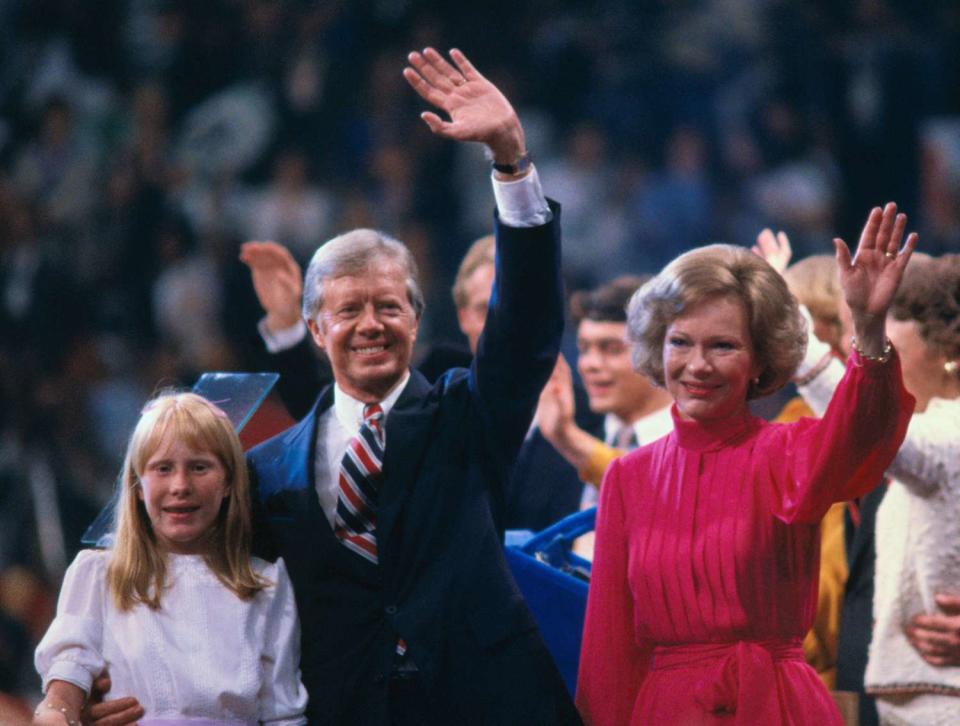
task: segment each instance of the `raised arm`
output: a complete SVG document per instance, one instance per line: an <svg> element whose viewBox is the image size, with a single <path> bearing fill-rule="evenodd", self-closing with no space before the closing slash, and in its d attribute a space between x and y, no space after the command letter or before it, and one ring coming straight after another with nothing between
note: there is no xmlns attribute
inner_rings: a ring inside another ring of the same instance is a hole
<svg viewBox="0 0 960 726"><path fill-rule="evenodd" d="M766 228L759 233L755 244L751 248L753 252L763 258L782 276L786 270L792 257L792 249L787 234L780 230L775 235L772 230Z"/></svg>
<svg viewBox="0 0 960 726"><path fill-rule="evenodd" d="M403 70L404 78L422 98L449 115L449 122L430 110L423 112L421 117L434 134L451 140L478 142L487 145L496 164L513 165L526 153L525 136L518 117L511 104L496 86L479 73L462 52L456 49L450 51L451 64L433 48L427 48L422 52L412 52L407 56L411 66ZM528 173L524 170L518 177Z"/></svg>
<svg viewBox="0 0 960 726"><path fill-rule="evenodd" d="M300 266L286 247L273 241L248 241L241 246L240 260L250 269L252 282L259 302L266 315L257 326L267 354L260 363L266 368L277 371L281 375L276 390L292 417L298 420L308 413L318 393L331 379L327 365L318 362L301 315L301 305L303 281Z"/></svg>
<svg viewBox="0 0 960 726"><path fill-rule="evenodd" d="M845 376L836 389L820 421L803 420L789 427L777 430L776 436L790 439L773 443L779 450L790 451L788 471L780 496L781 516L789 520L817 522L831 502L859 496L878 484L903 440L912 410L913 399L903 388L899 365L885 339L885 318L916 242L916 235L911 234L901 250L906 220L892 204L872 210L865 225L855 256L851 257L848 247L840 240L835 241L841 286L852 315L855 340ZM819 375L832 374L829 367Z"/></svg>
<svg viewBox="0 0 960 726"><path fill-rule="evenodd" d="M486 144L495 164L514 169L514 173L494 172L494 189L497 199L495 279L486 320L472 368L471 388L487 430L508 462L513 459L528 429L538 397L558 355L563 323L563 305L559 252L559 206L547 204L536 173L526 156L525 137L518 117L508 99L457 50L450 51L451 64L431 48L408 55L410 66L404 69L404 77L420 96L449 116L449 122L430 110L421 116L434 133L444 138Z"/></svg>
<svg viewBox="0 0 960 726"><path fill-rule="evenodd" d="M906 214L898 214L896 203L890 202L882 209L878 207L871 210L861 236L855 255L851 258L850 250L844 241L838 238L834 240L839 275L845 301L852 314L855 338L853 346L859 353L869 359L883 357L887 343L885 335L885 318L917 241L917 233L911 233L901 249L907 221Z"/></svg>
<svg viewBox="0 0 960 726"><path fill-rule="evenodd" d="M579 427L575 419L575 402L572 371L561 354L549 380L540 395L535 419L544 437L577 471L582 480L599 487L605 471L610 462L626 452L606 445L599 439Z"/></svg>
<svg viewBox="0 0 960 726"><path fill-rule="evenodd" d="M300 266L286 247L271 241L248 241L241 246L240 260L250 268L253 285L258 299L266 314L266 325L271 334L292 328L300 321L302 290L302 274Z"/></svg>
<svg viewBox="0 0 960 726"><path fill-rule="evenodd" d="M852 259L847 244L838 238L834 240L838 270L844 297L853 321L855 348L869 358L882 357L886 342L884 331L886 314L891 304L917 240L917 234L909 234L905 245L901 248L907 217L897 213L896 204L891 202L882 209L878 207L871 210L861 235L856 254ZM795 379L808 402L818 415L822 415L831 396L842 375L842 366L838 363L830 366L830 350L812 337L808 344L808 354ZM785 271L793 253L786 233L763 229L752 249L782 275Z"/></svg>

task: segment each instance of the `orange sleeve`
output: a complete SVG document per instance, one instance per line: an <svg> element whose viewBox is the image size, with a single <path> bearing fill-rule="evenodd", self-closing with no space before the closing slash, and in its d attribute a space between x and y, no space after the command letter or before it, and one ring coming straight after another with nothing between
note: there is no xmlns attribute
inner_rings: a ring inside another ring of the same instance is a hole
<svg viewBox="0 0 960 726"><path fill-rule="evenodd" d="M821 549L818 600L814 622L803 643L803 649L807 661L815 670L829 690L836 689L837 649L841 610L848 571L844 543L844 517L845 503L839 501L830 507L821 524Z"/></svg>
<svg viewBox="0 0 960 726"><path fill-rule="evenodd" d="M597 439L590 452L587 463L579 470L578 475L582 481L599 487L609 464L627 452L607 445Z"/></svg>

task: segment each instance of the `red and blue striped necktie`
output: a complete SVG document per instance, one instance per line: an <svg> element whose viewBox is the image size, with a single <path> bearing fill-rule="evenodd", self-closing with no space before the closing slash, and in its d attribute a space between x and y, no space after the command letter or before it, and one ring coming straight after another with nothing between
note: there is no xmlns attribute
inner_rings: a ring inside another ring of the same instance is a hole
<svg viewBox="0 0 960 726"><path fill-rule="evenodd" d="M377 563L376 519L379 490L382 476L382 465L384 452L383 411L379 404L368 404L363 410L363 421L356 436L350 441L340 466L339 477L339 491L334 531L346 547L373 563Z"/></svg>

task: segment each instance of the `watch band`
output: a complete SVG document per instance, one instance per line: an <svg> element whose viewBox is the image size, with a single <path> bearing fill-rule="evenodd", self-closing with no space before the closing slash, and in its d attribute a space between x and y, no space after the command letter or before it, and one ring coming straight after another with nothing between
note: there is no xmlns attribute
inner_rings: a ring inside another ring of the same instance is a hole
<svg viewBox="0 0 960 726"><path fill-rule="evenodd" d="M511 175L517 175L526 171L530 168L532 161L529 152L523 152L513 164L492 163L492 168L501 173Z"/></svg>

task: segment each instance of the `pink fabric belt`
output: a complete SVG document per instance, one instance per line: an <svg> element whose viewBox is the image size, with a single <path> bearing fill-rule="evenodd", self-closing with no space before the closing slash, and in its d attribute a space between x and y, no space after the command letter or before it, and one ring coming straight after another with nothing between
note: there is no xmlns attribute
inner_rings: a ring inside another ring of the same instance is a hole
<svg viewBox="0 0 960 726"><path fill-rule="evenodd" d="M654 649L651 670L658 671L679 668L694 668L704 671L695 686L694 698L707 712L715 715L735 714L735 724L777 723L781 719L774 666L775 662L792 661L805 662L800 639L762 641L740 641L729 643L686 644L665 646L658 646Z"/></svg>

